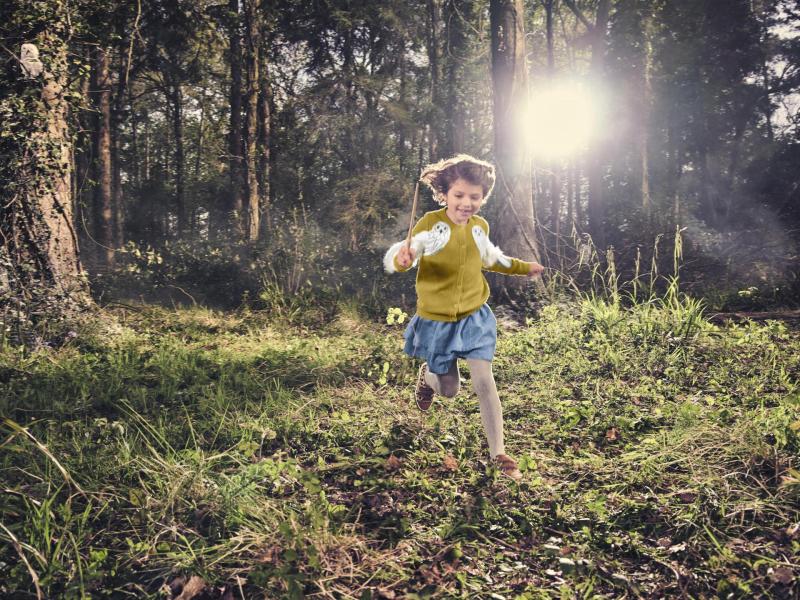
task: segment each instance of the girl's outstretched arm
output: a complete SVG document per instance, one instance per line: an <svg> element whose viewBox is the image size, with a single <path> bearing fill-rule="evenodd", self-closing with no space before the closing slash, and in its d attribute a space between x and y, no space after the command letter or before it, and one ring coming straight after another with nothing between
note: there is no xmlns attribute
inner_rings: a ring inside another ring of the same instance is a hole
<svg viewBox="0 0 800 600"><path fill-rule="evenodd" d="M473 236L481 254L484 269L510 275L531 276L540 275L544 268L536 262L528 262L505 255L500 248L494 245L489 238L489 224L481 218L478 225L473 227Z"/></svg>
<svg viewBox="0 0 800 600"><path fill-rule="evenodd" d="M417 259L424 254L424 237L427 227L426 216L423 216L415 225L412 231L411 246L407 248L405 240L393 244L387 251L384 256L383 263L385 271L389 273L402 272L406 271L413 267ZM410 261L401 260L410 256Z"/></svg>

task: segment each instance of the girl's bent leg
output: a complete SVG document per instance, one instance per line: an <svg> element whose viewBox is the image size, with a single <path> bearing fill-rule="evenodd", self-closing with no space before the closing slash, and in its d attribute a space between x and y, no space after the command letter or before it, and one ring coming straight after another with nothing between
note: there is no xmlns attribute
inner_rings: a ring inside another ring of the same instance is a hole
<svg viewBox="0 0 800 600"><path fill-rule="evenodd" d="M434 390L436 394L450 398L456 396L460 387L460 375L456 359L454 360L448 372L441 375L434 374L427 370L425 376L425 382Z"/></svg>
<svg viewBox="0 0 800 600"><path fill-rule="evenodd" d="M500 454L505 454L504 442L502 409L492 371L492 365L491 361L476 359L467 359L469 367L474 390L478 397L482 422L485 430L489 447L490 455L493 458Z"/></svg>

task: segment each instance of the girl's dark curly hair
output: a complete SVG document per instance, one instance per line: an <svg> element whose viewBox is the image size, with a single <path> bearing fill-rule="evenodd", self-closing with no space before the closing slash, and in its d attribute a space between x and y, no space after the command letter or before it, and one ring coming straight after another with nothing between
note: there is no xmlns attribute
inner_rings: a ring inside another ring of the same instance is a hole
<svg viewBox="0 0 800 600"><path fill-rule="evenodd" d="M460 178L473 185L480 185L483 190L483 196L482 205L486 202L495 184L495 170L493 165L485 161L480 160L466 154L459 154L453 157L431 164L424 168L420 176L420 181L428 185L433 192L435 201L441 205L446 205L444 198L453 183Z"/></svg>

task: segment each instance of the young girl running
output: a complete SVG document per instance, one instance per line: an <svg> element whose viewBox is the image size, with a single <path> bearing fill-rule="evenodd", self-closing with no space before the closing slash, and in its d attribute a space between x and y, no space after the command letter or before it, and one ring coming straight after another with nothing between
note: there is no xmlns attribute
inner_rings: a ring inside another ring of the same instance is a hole
<svg viewBox="0 0 800 600"><path fill-rule="evenodd" d="M496 320L488 305L489 287L481 269L513 275L537 276L545 270L540 264L507 257L489 239L489 224L477 214L490 195L495 181L494 167L489 163L462 154L427 166L419 179L429 186L442 209L426 213L414 226L410 246L404 240L391 246L383 259L387 272L405 271L417 264L417 311L404 333L406 355L425 359L419 370L414 396L417 405L423 412L430 408L435 394L453 398L459 391L458 358L467 359L475 392L479 398L481 418L488 441L490 454L502 473L518 481L522 476L514 459L505 454L502 411L491 366L496 344Z"/></svg>

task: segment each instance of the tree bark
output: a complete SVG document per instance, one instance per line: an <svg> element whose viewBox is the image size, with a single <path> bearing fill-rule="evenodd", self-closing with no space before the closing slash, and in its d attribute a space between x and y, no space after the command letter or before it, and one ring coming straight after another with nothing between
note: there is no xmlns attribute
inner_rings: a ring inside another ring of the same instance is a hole
<svg viewBox="0 0 800 600"><path fill-rule="evenodd" d="M182 87L180 81L174 78L169 85L171 100L171 108L172 126L175 146L174 163L175 187L175 199L177 215L177 230L179 235L186 231L187 220L185 200L185 158L183 128L182 97Z"/></svg>
<svg viewBox="0 0 800 600"><path fill-rule="evenodd" d="M111 88L108 49L98 46L94 51L94 103L97 114L95 126L94 177L96 184L94 195L94 239L99 245L99 256L102 264L106 269L114 266L114 245L112 196L113 190L111 124Z"/></svg>
<svg viewBox="0 0 800 600"><path fill-rule="evenodd" d="M501 243L505 251L518 257L539 260L539 252L535 237L535 226L529 152L523 134L517 124L515 117L524 105L527 97L527 72L525 53L522 0L491 0L490 5L492 71L494 98L494 121L497 182L495 187L499 209L493 236ZM505 288L518 288L524 285L524 278L504 278L501 285Z"/></svg>
<svg viewBox="0 0 800 600"><path fill-rule="evenodd" d="M652 9L648 3L644 3L643 8L642 22L643 46L642 103L640 112L639 135L641 174L641 201L643 210L649 222L651 218L651 205L649 171L649 138L650 110L652 102L652 79L653 47L652 43L653 31L653 18Z"/></svg>
<svg viewBox="0 0 800 600"><path fill-rule="evenodd" d="M446 109L444 115L446 128L442 148L443 157L465 152L466 109L464 93L460 90L464 83L469 52L469 38L468 28L474 17L475 9L474 0L445 0L443 11L446 31L447 49L444 60Z"/></svg>
<svg viewBox="0 0 800 600"><path fill-rule="evenodd" d="M439 0L427 0L428 16L428 37L427 44L430 72L430 99L432 108L429 121L429 160L435 160L439 152L439 128L441 124L443 111L441 110L440 91L440 69L438 32L440 15Z"/></svg>
<svg viewBox="0 0 800 600"><path fill-rule="evenodd" d="M73 219L71 156L72 146L68 123L68 104L63 93L67 82L67 44L68 22L65 2L46 6L22 7L3 12L9 16L5 24L11 28L23 23L37 32L30 40L38 47L44 67L43 72L28 79L17 69L0 73L1 87L13 91L0 99L0 119L6 123L0 147L0 267L0 319L9 324L16 322L21 325L53 320L86 307L90 302L87 285L83 277ZM22 32L16 39L26 39L26 32Z"/></svg>
<svg viewBox="0 0 800 600"><path fill-rule="evenodd" d="M560 167L558 159L552 158L548 162L548 194L550 201L550 228L553 239L552 249L558 258L560 253L560 214L561 202L560 191L561 187L560 180ZM554 0L543 0L545 11L547 50L547 64L548 76L552 83L555 77L554 26L553 12L554 6Z"/></svg>
<svg viewBox="0 0 800 600"><path fill-rule="evenodd" d="M603 143L595 143L593 148L590 148L588 169L589 173L589 230L596 245L601 249L606 247L606 238L604 212L605 205L604 196L604 186ZM606 60L606 33L609 17L609 6L610 0L599 0L595 24L593 28L591 45L592 49L591 70L594 80L598 82L603 78Z"/></svg>
<svg viewBox="0 0 800 600"><path fill-rule="evenodd" d="M408 109L407 95L408 82L406 52L406 42L404 37L400 49L400 53L398 57L399 79L399 86L398 101L401 111L404 116ZM406 117L395 119L397 137L395 151L398 160L400 173L406 174L405 168L406 166Z"/></svg>
<svg viewBox="0 0 800 600"><path fill-rule="evenodd" d="M260 84L258 96L258 178L259 204L262 217L262 228L270 230L270 163L271 125L271 111L272 93L270 77L267 36L262 34L259 49L259 63Z"/></svg>
<svg viewBox="0 0 800 600"><path fill-rule="evenodd" d="M90 110L81 110L78 114L78 130L74 147L75 163L73 174L73 192L72 196L76 205L76 222L81 223L91 223L90 208L92 204L92 199L89 194L91 187L89 183L93 175L94 119L94 113ZM93 83L93 74L90 72L81 76L80 89L80 96L85 106L90 107L92 103L91 87ZM92 56L91 51L86 50L83 57L87 64L92 64ZM78 231L84 231L83 227L79 227Z"/></svg>
<svg viewBox="0 0 800 600"><path fill-rule="evenodd" d="M258 107L259 75L259 44L260 32L257 0L244 0L245 38L245 61L247 74L245 96L245 137L246 147L245 158L246 162L247 216L247 239L254 241L258 240L260 229L260 214L257 169L258 160L257 153Z"/></svg>
<svg viewBox="0 0 800 600"><path fill-rule="evenodd" d="M601 249L605 248L606 240L604 221L604 186L603 143L596 141L589 150L587 157L587 171L589 183L588 212L588 229L596 246ZM609 19L610 0L598 0L595 23L589 21L576 5L575 0L564 0L565 4L571 9L588 30L592 49L590 72L594 80L599 83L604 75L606 59L606 35Z"/></svg>
<svg viewBox="0 0 800 600"><path fill-rule="evenodd" d="M242 106L242 66L240 0L229 0L229 31L231 84L229 97L230 105L230 126L228 150L229 154L229 168L231 187L229 209L236 229L241 229L243 201L243 181Z"/></svg>

